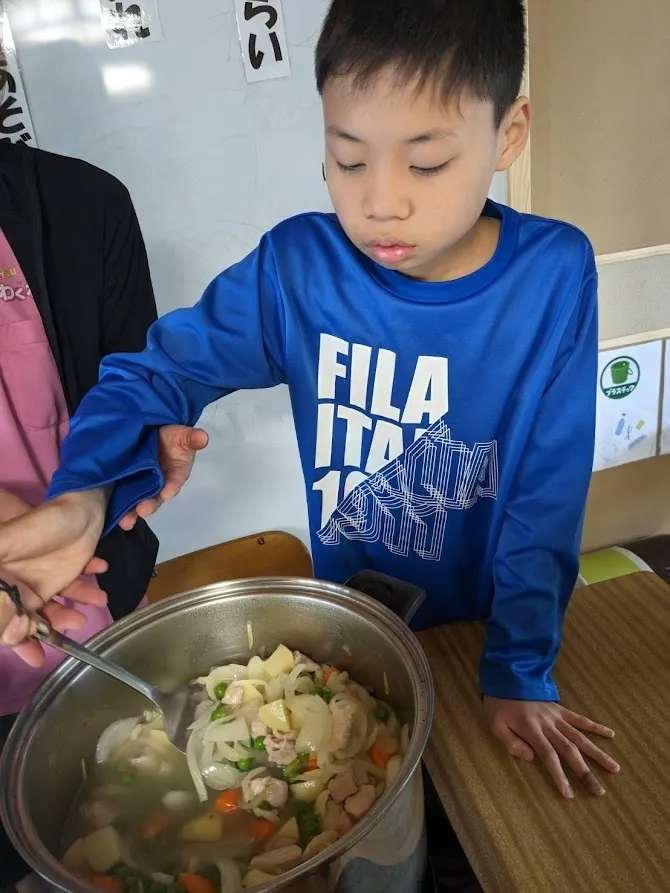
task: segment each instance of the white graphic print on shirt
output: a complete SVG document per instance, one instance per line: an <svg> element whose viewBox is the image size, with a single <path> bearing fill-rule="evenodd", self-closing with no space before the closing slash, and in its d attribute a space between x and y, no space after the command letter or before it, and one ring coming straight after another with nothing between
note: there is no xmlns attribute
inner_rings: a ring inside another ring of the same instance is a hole
<svg viewBox="0 0 670 893"><path fill-rule="evenodd" d="M470 509L481 498L497 498L499 477L497 442L476 443L472 448L453 438L445 420L449 407L449 366L447 358L419 356L403 407L392 405L397 355L390 351L348 342L330 335L321 334L318 373L318 406L315 469L326 471L314 480L313 489L322 495L321 528L317 534L324 545L338 545L343 538L371 543L381 541L392 554L407 556L412 553L426 560L439 560L442 554L448 511ZM335 403L338 378L348 382L348 404ZM333 456L334 445L343 441L335 436L344 424L343 456Z"/></svg>
<svg viewBox="0 0 670 893"><path fill-rule="evenodd" d="M0 301L7 302L17 300L23 301L32 297L30 288L27 283L11 285L5 282L0 282ZM4 272L8 274L13 273L16 275L16 270L12 269L7 271L0 271L0 279L2 279Z"/></svg>

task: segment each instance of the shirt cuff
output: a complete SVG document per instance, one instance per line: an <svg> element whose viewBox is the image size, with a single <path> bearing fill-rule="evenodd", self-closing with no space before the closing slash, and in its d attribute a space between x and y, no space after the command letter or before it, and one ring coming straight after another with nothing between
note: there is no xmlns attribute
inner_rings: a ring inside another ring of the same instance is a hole
<svg viewBox="0 0 670 893"><path fill-rule="evenodd" d="M117 526L122 517L144 500L158 496L164 485L164 478L157 459L157 438L150 438L138 450L131 464L124 468L110 466L106 468L98 467L95 472L87 469L86 473L78 474L72 473L69 467L57 470L52 479L46 498L48 500L64 494L100 488L113 488L109 502L103 536Z"/></svg>
<svg viewBox="0 0 670 893"><path fill-rule="evenodd" d="M480 684L483 695L494 698L527 701L557 702L561 699L557 687L549 675L541 679L529 677L521 677L515 674L510 668L499 663L490 663L484 658L481 663L480 670Z"/></svg>

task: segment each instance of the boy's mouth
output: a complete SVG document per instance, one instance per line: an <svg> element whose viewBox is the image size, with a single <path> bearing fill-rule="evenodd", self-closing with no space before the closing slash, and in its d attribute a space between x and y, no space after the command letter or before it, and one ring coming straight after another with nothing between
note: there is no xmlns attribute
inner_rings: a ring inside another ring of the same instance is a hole
<svg viewBox="0 0 670 893"><path fill-rule="evenodd" d="M416 246L410 244L403 241L390 238L392 239L380 239L371 241L367 246L375 260L383 264L396 264L402 262L412 255L415 250Z"/></svg>

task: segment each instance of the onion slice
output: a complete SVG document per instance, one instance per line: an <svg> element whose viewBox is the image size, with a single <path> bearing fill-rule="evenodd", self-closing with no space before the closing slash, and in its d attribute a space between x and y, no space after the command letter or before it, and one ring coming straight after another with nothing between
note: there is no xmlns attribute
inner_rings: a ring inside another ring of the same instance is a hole
<svg viewBox="0 0 670 893"><path fill-rule="evenodd" d="M109 761L114 751L131 739L137 728L140 724L140 717L136 716L119 720L114 722L104 730L99 739L97 744L95 757L96 763L105 763Z"/></svg>

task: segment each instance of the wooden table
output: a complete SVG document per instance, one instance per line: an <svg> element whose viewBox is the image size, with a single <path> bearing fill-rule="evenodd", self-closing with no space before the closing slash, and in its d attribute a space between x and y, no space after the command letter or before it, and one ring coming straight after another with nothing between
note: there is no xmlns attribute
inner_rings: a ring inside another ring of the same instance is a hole
<svg viewBox="0 0 670 893"><path fill-rule="evenodd" d="M564 705L616 729L616 740L605 745L622 766L620 775L606 778L607 795L596 799L575 787L576 799L567 802L555 791L540 765L522 764L509 756L484 725L477 676L478 662L485 636L481 625L459 624L419 634L432 667L436 690L436 714L426 762L442 802L486 893L659 893L670 890L670 587L652 573L641 573L577 590L567 614L563 646L555 674Z"/></svg>

